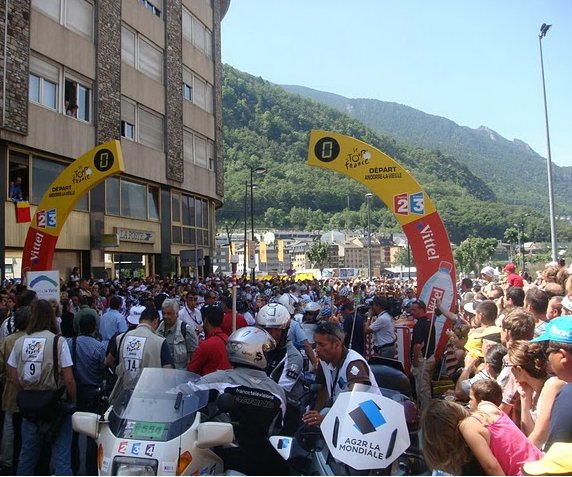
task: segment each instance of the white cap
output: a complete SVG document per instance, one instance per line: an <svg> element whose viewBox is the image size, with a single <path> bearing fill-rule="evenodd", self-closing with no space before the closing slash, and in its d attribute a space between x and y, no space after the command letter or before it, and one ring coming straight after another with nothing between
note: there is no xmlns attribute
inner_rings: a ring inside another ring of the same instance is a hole
<svg viewBox="0 0 572 477"><path fill-rule="evenodd" d="M139 324L141 314L145 310L145 306L141 305L135 305L130 308L130 312L127 318L127 320L130 324L137 325Z"/></svg>
<svg viewBox="0 0 572 477"><path fill-rule="evenodd" d="M483 275L490 277L494 277L496 273L494 268L490 266L486 266L482 268L481 273Z"/></svg>

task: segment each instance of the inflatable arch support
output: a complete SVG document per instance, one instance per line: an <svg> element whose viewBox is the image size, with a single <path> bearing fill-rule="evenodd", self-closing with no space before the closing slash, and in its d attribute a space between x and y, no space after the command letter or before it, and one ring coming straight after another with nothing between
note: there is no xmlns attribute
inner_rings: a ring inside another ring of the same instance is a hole
<svg viewBox="0 0 572 477"><path fill-rule="evenodd" d="M53 258L58 238L65 222L78 200L90 190L110 176L125 171L120 144L119 140L113 140L95 147L78 158L62 171L48 188L37 208L27 233L22 256L22 276L25 277L26 272L51 270Z"/></svg>
<svg viewBox="0 0 572 477"><path fill-rule="evenodd" d="M420 185L406 169L388 155L368 144L352 137L328 131L311 130L307 161L308 165L332 170L357 180L383 201L401 226L408 240L417 270L417 283L418 297L426 303L429 317L434 315L436 299L441 299L444 306L453 312L456 302L456 281L453 254L446 229L430 198ZM438 342L436 356L440 355L446 342L446 319L438 318L435 323Z"/></svg>

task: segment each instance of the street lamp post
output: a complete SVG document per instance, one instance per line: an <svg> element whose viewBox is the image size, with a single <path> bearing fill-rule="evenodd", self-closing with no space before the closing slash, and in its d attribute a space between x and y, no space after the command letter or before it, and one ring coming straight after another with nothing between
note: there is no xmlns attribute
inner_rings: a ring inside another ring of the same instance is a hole
<svg viewBox="0 0 572 477"><path fill-rule="evenodd" d="M557 247L554 204L554 199L552 179L552 165L548 116L547 105L544 70L542 46L542 40L546 35L551 26L543 23L540 29L539 36L539 44L541 68L545 118L547 146L547 162L548 184L549 206L552 252L552 260L557 262Z"/></svg>
<svg viewBox="0 0 572 477"><path fill-rule="evenodd" d="M250 173L250 209L251 231L251 240L253 243L255 239L254 232L254 205L253 194L255 187L255 185L253 181L254 173L260 175L266 173L266 168L260 166L258 167L249 167ZM251 280L254 285L255 279L255 261L251 265ZM246 195L247 195L245 191L245 253L246 255ZM245 261L244 274L247 275L246 256L245 257ZM248 188L248 182L247 185Z"/></svg>
<svg viewBox="0 0 572 477"><path fill-rule="evenodd" d="M237 297L237 282L236 277L237 267L239 260L238 255L232 255L230 261L231 259L232 279L232 332L236 331L236 323L237 309L236 305Z"/></svg>
<svg viewBox="0 0 572 477"><path fill-rule="evenodd" d="M368 223L367 227L368 237L368 280L371 280L372 272L371 246L371 219L370 221L371 201L374 195L371 193L365 194L367 206L367 219Z"/></svg>
<svg viewBox="0 0 572 477"><path fill-rule="evenodd" d="M243 277L247 274L247 229L248 221L247 223L248 211L248 206L247 208L248 200L248 181L245 181L244 207L244 230L243 253L244 254L243 261Z"/></svg>
<svg viewBox="0 0 572 477"><path fill-rule="evenodd" d="M518 249L521 255L521 268L524 273L525 264L524 255L524 241L523 232L524 224L522 223L516 223L518 224L514 224L517 229L517 233Z"/></svg>

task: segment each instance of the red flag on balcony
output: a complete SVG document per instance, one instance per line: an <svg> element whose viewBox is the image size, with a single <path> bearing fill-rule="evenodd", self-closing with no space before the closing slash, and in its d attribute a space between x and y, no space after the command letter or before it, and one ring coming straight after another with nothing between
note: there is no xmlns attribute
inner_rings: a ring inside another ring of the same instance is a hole
<svg viewBox="0 0 572 477"><path fill-rule="evenodd" d="M16 223L27 223L31 222L30 205L28 201L20 201L15 203L16 207Z"/></svg>

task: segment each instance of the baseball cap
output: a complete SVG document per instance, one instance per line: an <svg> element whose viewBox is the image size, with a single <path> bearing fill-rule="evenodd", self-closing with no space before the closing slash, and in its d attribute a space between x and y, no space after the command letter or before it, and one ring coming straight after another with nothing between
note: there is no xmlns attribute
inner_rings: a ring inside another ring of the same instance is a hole
<svg viewBox="0 0 572 477"><path fill-rule="evenodd" d="M139 324L140 319L141 315L145 309L146 308L142 305L135 305L130 308L129 316L128 314L127 320L130 324L137 325Z"/></svg>
<svg viewBox="0 0 572 477"><path fill-rule="evenodd" d="M547 325L544 333L541 335L531 340L531 342L554 341L568 344L572 344L572 316L561 316L550 321Z"/></svg>
<svg viewBox="0 0 572 477"><path fill-rule="evenodd" d="M515 272L516 269L515 264L511 263L507 263L509 264L506 264L503 270L506 272Z"/></svg>
<svg viewBox="0 0 572 477"><path fill-rule="evenodd" d="M562 307L568 310L572 311L572 300L569 296L565 296L562 300Z"/></svg>
<svg viewBox="0 0 572 477"><path fill-rule="evenodd" d="M495 274L495 270L493 267L489 266L486 266L482 268L481 273L483 275L490 276L488 277L493 277Z"/></svg>
<svg viewBox="0 0 572 477"><path fill-rule="evenodd" d="M555 442L541 459L536 461L524 463L523 467L524 475L570 475L572 472L572 443Z"/></svg>

